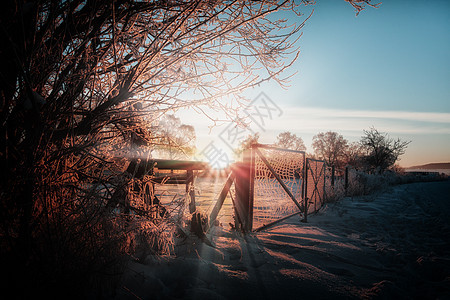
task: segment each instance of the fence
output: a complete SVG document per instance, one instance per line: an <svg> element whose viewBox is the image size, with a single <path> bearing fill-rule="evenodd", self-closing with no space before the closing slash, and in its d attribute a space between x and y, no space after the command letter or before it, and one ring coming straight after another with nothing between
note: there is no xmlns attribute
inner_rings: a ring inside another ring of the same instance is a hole
<svg viewBox="0 0 450 300"><path fill-rule="evenodd" d="M305 193L307 201L307 212L310 213L314 212L321 208L324 203L325 193L325 163L324 161L307 158L306 160ZM308 215L306 213L305 217Z"/></svg>
<svg viewBox="0 0 450 300"><path fill-rule="evenodd" d="M266 145L255 144L250 151L244 154L243 162L233 165L228 179L210 216L210 225L214 222L230 188L234 181L235 187L235 199L233 199L237 226L244 231L259 231L298 214L303 217L303 221L307 221L307 215L317 211L324 204L325 190L325 162L318 160L306 158L305 152L279 148Z"/></svg>
<svg viewBox="0 0 450 300"><path fill-rule="evenodd" d="M156 221L169 209L170 210L168 203L177 198L179 191L175 193L168 193L169 186L174 186L174 190L179 189L175 186L181 185L185 185L185 193L180 193L179 197L181 204L176 206L184 206L185 202L188 202L189 212L192 213L196 211L195 193L194 186L195 171L204 170L209 168L208 164L203 162L191 161L151 159L132 159L128 167L127 172L131 177L126 188L125 201L122 205L122 210L126 213L139 214Z"/></svg>
<svg viewBox="0 0 450 300"><path fill-rule="evenodd" d="M298 214L306 223L308 215L320 209L324 203L325 193L325 162L318 160L307 158L305 152L274 147L266 145L256 144L244 156L243 162L233 164L226 181L211 212L209 219L209 227L214 223L228 195L231 197L235 226L245 232L259 231ZM170 199L166 200L166 195L155 190L155 182L163 185L170 184L184 184L190 214L196 213L196 200L194 186L194 170L208 170L207 164L193 161L144 160L139 163L130 164L129 170L135 179L131 183L127 198L128 207L137 212L141 211L151 218L156 220L161 213L161 209L165 212ZM167 169L170 173L160 173Z"/></svg>

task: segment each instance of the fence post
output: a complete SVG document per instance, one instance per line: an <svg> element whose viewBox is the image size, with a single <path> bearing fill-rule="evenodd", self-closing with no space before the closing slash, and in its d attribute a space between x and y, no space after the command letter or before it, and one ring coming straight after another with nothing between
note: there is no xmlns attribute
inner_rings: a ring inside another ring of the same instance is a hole
<svg viewBox="0 0 450 300"><path fill-rule="evenodd" d="M349 172L348 168L349 170L348 166L346 166L345 171L345 196L347 196L348 184L348 170Z"/></svg>
<svg viewBox="0 0 450 300"><path fill-rule="evenodd" d="M332 165L331 172L331 187L335 188L334 187L335 181L335 167L336 166Z"/></svg>
<svg viewBox="0 0 450 300"><path fill-rule="evenodd" d="M323 196L321 200L322 200L321 203L321 209L325 203L326 197L327 199L326 192L326 172L327 166L325 162L323 162Z"/></svg>
<svg viewBox="0 0 450 300"><path fill-rule="evenodd" d="M250 173L249 204L248 208L249 210L248 221L248 225L249 231L252 231L253 227L253 220L254 192L254 188L255 168L255 156L256 154L253 146L250 150L250 163L249 161L250 167Z"/></svg>
<svg viewBox="0 0 450 300"><path fill-rule="evenodd" d="M236 177L235 180L236 204L236 210L240 217L241 224L240 225L244 232L250 232L252 229L251 211L253 208L253 195L250 195L252 190L251 188L252 184L251 175L251 162L250 151L244 153L244 162L234 164L232 170Z"/></svg>
<svg viewBox="0 0 450 300"><path fill-rule="evenodd" d="M188 193L190 197L189 207L189 211L191 214L195 212L196 210L195 196L194 183L194 176L192 168L187 170L186 179L186 193Z"/></svg>
<svg viewBox="0 0 450 300"><path fill-rule="evenodd" d="M305 158L305 174L304 181L305 187L304 192L305 190L304 199L304 219L301 221L306 223L307 222L308 206L308 169L309 162L308 158Z"/></svg>

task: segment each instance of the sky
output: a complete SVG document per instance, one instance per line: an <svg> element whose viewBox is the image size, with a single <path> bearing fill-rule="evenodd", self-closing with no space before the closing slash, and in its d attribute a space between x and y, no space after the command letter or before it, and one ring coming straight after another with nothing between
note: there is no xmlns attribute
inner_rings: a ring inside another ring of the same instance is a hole
<svg viewBox="0 0 450 300"><path fill-rule="evenodd" d="M279 132L290 131L303 139L308 151L312 152L311 144L313 136L320 132L335 131L343 135L350 142L359 140L365 131L373 127L394 137L411 142L398 164L404 167L434 162L450 162L450 1L443 0L425 1L384 1L377 9L367 8L356 17L353 7L343 1L319 1L308 9L314 8L314 12L303 28L303 34L299 41L301 51L300 56L288 73L293 74L288 88L284 89L273 83L263 84L249 92L254 102L271 106L272 115L261 123L255 119L254 129L261 133L261 143L274 143ZM229 154L227 124L210 129L211 122L189 110L177 112L183 123L194 125L197 135L197 149L204 156L214 148Z"/></svg>

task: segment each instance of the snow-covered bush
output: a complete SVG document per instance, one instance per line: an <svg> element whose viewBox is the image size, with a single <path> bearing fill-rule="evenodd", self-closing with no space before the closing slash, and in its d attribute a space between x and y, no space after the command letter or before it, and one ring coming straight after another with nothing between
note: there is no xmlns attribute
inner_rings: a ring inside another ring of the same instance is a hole
<svg viewBox="0 0 450 300"><path fill-rule="evenodd" d="M336 180L334 186L331 186L331 184L326 184L325 187L325 202L328 203L332 203L340 200L341 199L345 197L345 191L344 180Z"/></svg>
<svg viewBox="0 0 450 300"><path fill-rule="evenodd" d="M389 170L381 174L377 173L371 173L371 174L353 169L349 169L348 176L348 185L346 190L345 185L345 179L341 177L336 180L333 187L328 181L325 187L326 193L326 202L335 202L347 196L361 196L370 194L376 192L381 191L386 188L393 185L427 181L445 180L449 177L442 174L414 174L406 172L396 172L392 170Z"/></svg>

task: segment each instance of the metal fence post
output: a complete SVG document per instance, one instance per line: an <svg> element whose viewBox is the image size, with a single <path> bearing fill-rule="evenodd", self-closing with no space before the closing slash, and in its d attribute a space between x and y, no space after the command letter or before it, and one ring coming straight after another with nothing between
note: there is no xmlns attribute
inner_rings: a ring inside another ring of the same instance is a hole
<svg viewBox="0 0 450 300"><path fill-rule="evenodd" d="M305 158L305 179L304 177L305 186L304 205L304 219L301 221L307 223L308 205L308 178L309 162L308 158Z"/></svg>
<svg viewBox="0 0 450 300"><path fill-rule="evenodd" d="M347 196L348 184L348 172L349 174L348 170L349 172L348 168L349 170L348 166L346 166L345 171L345 196Z"/></svg>
<svg viewBox="0 0 450 300"><path fill-rule="evenodd" d="M324 162L322 166L323 166L323 195L321 201L322 199L321 204L321 206L322 208L325 203L326 195L326 172L327 166L325 162Z"/></svg>
<svg viewBox="0 0 450 300"><path fill-rule="evenodd" d="M331 170L331 187L335 188L334 187L335 181L335 167L336 166L332 165Z"/></svg>

